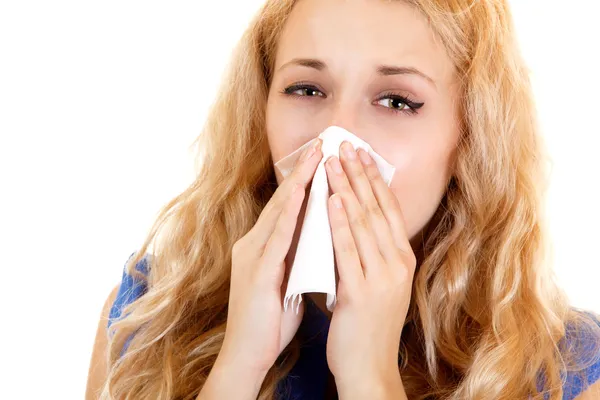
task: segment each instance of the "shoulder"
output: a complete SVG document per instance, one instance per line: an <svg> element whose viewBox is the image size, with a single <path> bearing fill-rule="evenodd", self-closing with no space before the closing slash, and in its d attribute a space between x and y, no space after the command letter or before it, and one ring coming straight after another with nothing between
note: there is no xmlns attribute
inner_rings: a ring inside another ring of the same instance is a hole
<svg viewBox="0 0 600 400"><path fill-rule="evenodd" d="M107 321L110 321L110 314L121 287L121 283L117 283L110 291L103 304L98 324L94 341L90 363L88 369L85 399L97 399L106 379L108 371L108 366L106 360L106 353L109 339L106 327Z"/></svg>
<svg viewBox="0 0 600 400"><path fill-rule="evenodd" d="M565 336L562 343L565 354L567 366L563 388L564 395L563 400L585 400L588 398L598 398L597 394L600 389L600 317L592 312L582 311L577 311L575 319L566 324L566 329ZM596 393L591 397L587 397L593 392Z"/></svg>
<svg viewBox="0 0 600 400"><path fill-rule="evenodd" d="M140 274L132 273L128 272L128 266L133 257L137 254L134 251L129 257L123 268L121 280L118 290L110 309L107 324L107 329L116 320L122 317L122 312L124 307L133 302L140 297L146 292L148 287L146 278L151 268L151 255L146 254L134 265L134 270L140 272Z"/></svg>
<svg viewBox="0 0 600 400"><path fill-rule="evenodd" d="M594 383L578 396L573 400L595 400L600 399L600 380L598 380Z"/></svg>
<svg viewBox="0 0 600 400"><path fill-rule="evenodd" d="M114 320L121 317L122 308L126 305L132 302L146 291L147 286L145 280L128 273L127 268L129 262L136 253L134 252L129 258L124 266L121 281L112 288L104 302L101 313L100 319L98 325L88 372L85 399L97 399L106 379L108 372L108 366L106 361L106 355L109 339L109 333L107 329ZM148 274L150 267L148 254L135 265L135 269L145 276Z"/></svg>

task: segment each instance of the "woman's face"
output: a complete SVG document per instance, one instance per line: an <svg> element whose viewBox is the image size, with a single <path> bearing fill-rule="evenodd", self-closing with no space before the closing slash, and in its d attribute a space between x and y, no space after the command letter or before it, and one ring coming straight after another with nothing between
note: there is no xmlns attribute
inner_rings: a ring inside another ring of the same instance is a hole
<svg viewBox="0 0 600 400"><path fill-rule="evenodd" d="M269 93L266 114L268 140L274 163L289 154L331 125L343 127L371 145L373 150L397 168L390 186L402 207L409 239L413 240L431 218L444 194L450 176L454 151L459 133L456 100L456 81L454 68L443 47L436 42L425 18L409 5L399 1L392 2L357 0L299 0L285 25L278 47L274 76ZM283 179L277 170L278 184Z"/></svg>

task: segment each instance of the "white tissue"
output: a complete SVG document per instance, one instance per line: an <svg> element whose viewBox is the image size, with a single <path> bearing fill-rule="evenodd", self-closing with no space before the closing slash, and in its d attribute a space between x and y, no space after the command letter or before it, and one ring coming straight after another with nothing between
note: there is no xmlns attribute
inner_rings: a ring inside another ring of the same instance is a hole
<svg viewBox="0 0 600 400"><path fill-rule="evenodd" d="M315 172L307 202L305 216L302 224L296 252L289 275L287 288L284 300L284 309L287 310L290 300L297 314L303 293L327 293L327 308L332 312L336 302L336 287L334 257L334 249L328 215L327 203L330 193L324 162L332 155L338 156L341 143L345 140L349 141L356 149L361 148L368 152L376 164L385 182L389 187L396 168L372 150L370 145L352 133L338 126L330 126L317 136L322 139L322 150L323 156ZM275 163L284 178L292 172L295 163L305 148L312 144L312 139L290 154Z"/></svg>

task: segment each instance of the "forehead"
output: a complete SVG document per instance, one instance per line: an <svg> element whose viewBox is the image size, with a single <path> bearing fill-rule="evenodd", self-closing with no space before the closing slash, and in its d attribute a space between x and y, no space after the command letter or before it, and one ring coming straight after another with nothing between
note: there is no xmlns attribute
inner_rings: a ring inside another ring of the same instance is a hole
<svg viewBox="0 0 600 400"><path fill-rule="evenodd" d="M322 59L331 68L342 68L350 66L354 69L371 68L377 64L391 64L415 67L436 80L449 82L453 68L451 61L441 43L436 40L435 36L426 19L418 10L402 1L368 0L299 0L292 11L281 35L277 52L275 70L291 59L301 57Z"/></svg>

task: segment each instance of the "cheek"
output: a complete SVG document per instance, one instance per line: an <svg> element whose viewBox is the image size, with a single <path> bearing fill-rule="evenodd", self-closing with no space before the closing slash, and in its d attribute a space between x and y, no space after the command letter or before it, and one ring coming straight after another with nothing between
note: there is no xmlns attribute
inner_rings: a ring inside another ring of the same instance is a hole
<svg viewBox="0 0 600 400"><path fill-rule="evenodd" d="M408 236L410 241L422 230L435 213L445 192L446 187L445 182L439 181L432 181L426 182L422 181L417 184L414 182L404 182L400 185L393 187L392 190L398 199L403 213Z"/></svg>
<svg viewBox="0 0 600 400"><path fill-rule="evenodd" d="M276 101L268 100L266 111L266 132L273 163L275 163L293 151L292 147L294 142L294 138L297 134L285 113L278 105ZM276 168L277 183L281 183L282 178Z"/></svg>
<svg viewBox="0 0 600 400"><path fill-rule="evenodd" d="M275 163L289 154L295 151L304 144L318 135L322 129L314 120L309 120L305 117L299 118L297 112L283 101L271 98L267 101L266 118L266 130L269 146L274 164ZM283 179L278 170L275 169L277 181L279 184Z"/></svg>
<svg viewBox="0 0 600 400"><path fill-rule="evenodd" d="M398 199L403 212L408 235L410 240L423 229L437 209L445 193L451 172L450 167L452 154L441 151L435 152L433 148L429 147L426 152L417 152L406 155L398 165L391 185L391 189Z"/></svg>

